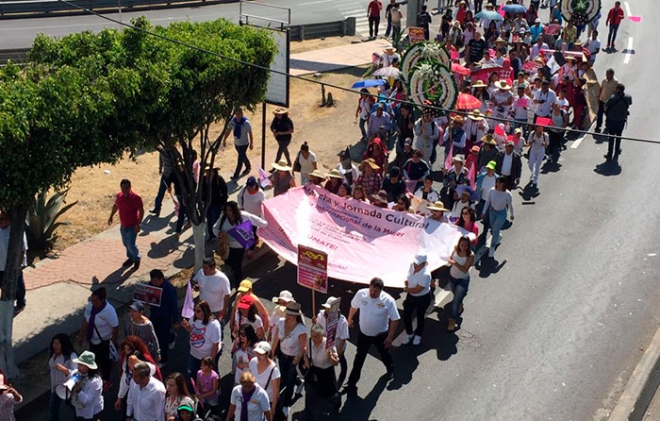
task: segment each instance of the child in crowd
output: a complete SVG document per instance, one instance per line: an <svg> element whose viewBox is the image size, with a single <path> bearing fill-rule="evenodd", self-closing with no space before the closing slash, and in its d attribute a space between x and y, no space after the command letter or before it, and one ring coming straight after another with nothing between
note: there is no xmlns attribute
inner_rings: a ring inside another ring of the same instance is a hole
<svg viewBox="0 0 660 421"><path fill-rule="evenodd" d="M197 399L201 401L205 407L205 411L210 409L212 412L217 414L218 404L218 398L220 393L219 386L219 374L213 370L213 359L209 356L202 359L201 364L201 368L197 373L197 381L195 389Z"/></svg>

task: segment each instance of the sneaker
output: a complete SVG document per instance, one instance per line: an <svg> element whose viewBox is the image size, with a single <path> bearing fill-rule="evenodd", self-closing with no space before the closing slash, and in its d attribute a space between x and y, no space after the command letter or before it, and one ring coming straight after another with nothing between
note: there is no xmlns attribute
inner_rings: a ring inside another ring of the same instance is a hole
<svg viewBox="0 0 660 421"><path fill-rule="evenodd" d="M414 335L412 334L408 334L410 335L406 335L402 342L402 345L406 345L410 343L410 342L413 338Z"/></svg>
<svg viewBox="0 0 660 421"><path fill-rule="evenodd" d="M448 321L448 323L447 330L451 332L455 331L456 329L456 322L455 320L450 318Z"/></svg>
<svg viewBox="0 0 660 421"><path fill-rule="evenodd" d="M174 349L176 345L177 334L178 333L174 332L174 337L172 341L168 343L169 349L173 350Z"/></svg>
<svg viewBox="0 0 660 421"><path fill-rule="evenodd" d="M301 379L299 384L296 386L294 395L302 395L304 388L305 381Z"/></svg>
<svg viewBox="0 0 660 421"><path fill-rule="evenodd" d="M421 342L421 336L417 335L415 335L413 341L413 345L416 346L420 344Z"/></svg>
<svg viewBox="0 0 660 421"><path fill-rule="evenodd" d="M491 246L491 248L489 248L489 252L488 254L490 258L493 258L495 255L495 248Z"/></svg>

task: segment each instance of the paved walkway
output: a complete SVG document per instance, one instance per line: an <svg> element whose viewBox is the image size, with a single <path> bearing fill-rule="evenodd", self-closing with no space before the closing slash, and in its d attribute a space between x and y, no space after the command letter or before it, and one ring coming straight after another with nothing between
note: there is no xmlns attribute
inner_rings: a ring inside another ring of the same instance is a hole
<svg viewBox="0 0 660 421"><path fill-rule="evenodd" d="M298 76L320 72L326 72L348 67L360 66L372 62L372 53L376 52L382 53L385 47L391 43L386 40L379 39L373 41L356 43L325 49L305 52L291 55L290 60L290 74Z"/></svg>

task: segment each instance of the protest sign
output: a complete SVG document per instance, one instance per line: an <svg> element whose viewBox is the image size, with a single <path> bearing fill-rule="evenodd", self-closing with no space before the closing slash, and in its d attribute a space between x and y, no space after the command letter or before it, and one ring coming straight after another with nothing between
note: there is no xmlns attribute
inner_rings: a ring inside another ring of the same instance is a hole
<svg viewBox="0 0 660 421"><path fill-rule="evenodd" d="M255 240L253 228L251 221L247 220L242 223L234 227L227 231L230 236L240 243L243 248L247 249L251 247L255 244Z"/></svg>
<svg viewBox="0 0 660 421"><path fill-rule="evenodd" d="M425 33L423 28L419 27L409 27L408 29L410 44L414 44L413 43L425 41Z"/></svg>
<svg viewBox="0 0 660 421"><path fill-rule="evenodd" d="M157 287L146 284L137 283L135 286L133 298L134 301L139 301L153 306L160 307L161 303L162 295L162 288Z"/></svg>
<svg viewBox="0 0 660 421"><path fill-rule="evenodd" d="M335 345L336 341L336 333L339 319L341 298L337 298L330 303L330 308L325 309L326 313L328 316L326 326L326 349L328 349Z"/></svg>

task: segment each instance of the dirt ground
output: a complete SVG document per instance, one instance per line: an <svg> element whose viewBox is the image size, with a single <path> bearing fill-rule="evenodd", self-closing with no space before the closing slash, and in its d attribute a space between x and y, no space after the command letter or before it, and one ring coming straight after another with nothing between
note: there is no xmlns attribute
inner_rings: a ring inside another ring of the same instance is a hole
<svg viewBox="0 0 660 421"><path fill-rule="evenodd" d="M107 220L121 179L127 178L132 181L134 191L142 196L146 210L152 208L159 180L157 153L145 152L133 158L126 156L119 164L80 169L73 176L67 202L79 201L60 219L67 224L57 230L58 238L54 248L55 252L95 235L107 229ZM354 118L358 95L326 87L326 94L331 93L335 102L333 107L320 107L322 98L320 85L301 80L292 79L290 87L290 114L295 126L295 131L290 149L292 161L303 142L307 141L319 162L326 169L334 167L337 163L336 153L359 140L359 130ZM352 68L324 74L319 80L310 75L307 79L315 80L348 88L364 73L365 68ZM255 176L261 160L262 111L260 106L248 117L252 123L255 140L254 150L248 152ZM292 43L292 51L299 52L342 45L355 40L351 37L343 37ZM233 172L237 156L230 138L227 145L217 156L215 164L220 166L222 174L228 181ZM266 170L270 169L276 150L276 142L267 127L266 148ZM267 126L273 118L272 111L277 107L267 105ZM219 126L213 129L212 134L217 136L223 127ZM240 186L246 181L243 177L239 182Z"/></svg>

